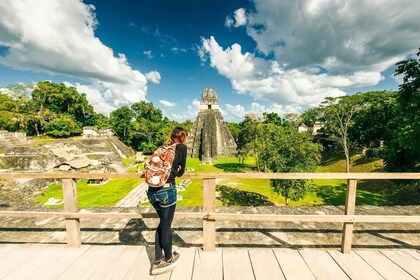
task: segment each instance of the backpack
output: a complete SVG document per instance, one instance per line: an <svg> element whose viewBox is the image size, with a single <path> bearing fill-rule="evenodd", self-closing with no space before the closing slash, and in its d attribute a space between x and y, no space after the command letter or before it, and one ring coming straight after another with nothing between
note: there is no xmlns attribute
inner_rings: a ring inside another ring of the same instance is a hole
<svg viewBox="0 0 420 280"><path fill-rule="evenodd" d="M175 155L175 151L176 143L171 145L167 145L161 146L157 149L155 151L151 156L148 161L146 161L144 165L145 169L145 182L152 187L160 187L164 185L168 179L170 175Z"/></svg>

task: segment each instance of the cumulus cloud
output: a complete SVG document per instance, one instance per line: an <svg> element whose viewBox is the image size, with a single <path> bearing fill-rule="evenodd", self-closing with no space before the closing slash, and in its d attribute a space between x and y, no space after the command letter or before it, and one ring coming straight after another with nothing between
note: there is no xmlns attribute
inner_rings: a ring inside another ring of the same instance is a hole
<svg viewBox="0 0 420 280"><path fill-rule="evenodd" d="M230 27L234 26L235 27L243 26L246 25L247 21L246 14L246 10L243 8L239 8L241 9L237 9L234 13L234 18L226 17L225 24L225 26Z"/></svg>
<svg viewBox="0 0 420 280"><path fill-rule="evenodd" d="M327 96L335 97L345 95L344 89L376 85L383 79L382 72L417 50L420 33L420 23L417 19L420 8L420 2L411 0L396 1L388 0L379 1L347 0L342 1L326 0L281 1L273 0L254 0L254 8L248 11L241 9L236 10L233 17L227 17L224 24L228 27L246 26L247 34L253 38L257 44L256 53L243 52L239 43L228 47L221 47L214 37L202 38L202 45L197 50L202 62L210 60L210 65L231 81L233 89L242 94L248 94L256 100L266 100L277 106L287 106L277 108L291 112L302 106L315 106ZM241 114L241 107L229 107L234 113ZM401 77L395 77L396 81L400 83Z"/></svg>
<svg viewBox="0 0 420 280"><path fill-rule="evenodd" d="M145 76L147 80L156 84L159 84L160 82L161 77L159 72L155 71L151 71L147 73L146 72Z"/></svg>
<svg viewBox="0 0 420 280"><path fill-rule="evenodd" d="M166 100L160 100L159 102L163 105L167 107L175 107L176 105L177 104Z"/></svg>
<svg viewBox="0 0 420 280"><path fill-rule="evenodd" d="M327 0L323 1L313 0L296 1L254 0L255 9L247 14L247 33L256 41L258 50L265 54L274 54L277 59L286 63L291 68L321 65L330 72L347 74L361 71L368 72L381 72L418 48L420 29L420 22L418 18L420 10L420 2L413 0L403 0L399 1L387 0L380 1L348 0L343 1Z"/></svg>
<svg viewBox="0 0 420 280"><path fill-rule="evenodd" d="M25 70L72 76L90 83L86 85L76 84L75 87L81 87L89 94L93 94L90 98L96 100L96 108L103 112L108 112L111 108L145 99L147 88L147 81L144 75L130 66L124 54L114 54L113 50L102 43L95 35L95 28L98 24L94 12L94 7L77 0L60 1L50 0L33 1L29 0L5 0L0 2L0 45L9 50L0 59L0 64L20 70Z"/></svg>
<svg viewBox="0 0 420 280"><path fill-rule="evenodd" d="M203 50L207 53L210 58L210 64L222 75L231 80L232 87L239 93L248 94L258 100L266 100L275 104L298 106L305 104L310 105L316 105L326 97L329 96L335 97L345 95L343 89L351 87L374 85L378 83L384 77L378 72L364 72L362 71L347 75L333 75L325 73L318 74L313 68L303 69L294 69L290 70L281 65L275 60L267 60L257 57L250 53L242 53L240 45L236 44L224 49L218 44L213 36L208 39L202 38Z"/></svg>
<svg viewBox="0 0 420 280"><path fill-rule="evenodd" d="M283 116L289 113L298 113L302 111L302 107L300 106L287 105L271 104L268 106L266 106L256 102L252 102L249 106L244 107L244 106L239 104L235 105L230 104L226 104L225 107L226 108L224 116L225 120L229 122L239 122L243 121L245 114L254 114L258 116L262 117L264 113L269 113L273 112Z"/></svg>
<svg viewBox="0 0 420 280"><path fill-rule="evenodd" d="M194 99L190 104L186 105L186 107L183 111L182 109L182 113L175 113L168 116L170 118L181 122L186 120L187 119L192 120L190 121L195 121L196 118L198 114L200 106L200 101L196 99Z"/></svg>

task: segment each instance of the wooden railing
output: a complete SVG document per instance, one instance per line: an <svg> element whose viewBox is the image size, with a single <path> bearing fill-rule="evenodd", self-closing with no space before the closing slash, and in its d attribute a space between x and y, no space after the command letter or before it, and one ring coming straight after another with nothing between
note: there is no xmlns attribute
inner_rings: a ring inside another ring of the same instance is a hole
<svg viewBox="0 0 420 280"><path fill-rule="evenodd" d="M420 173L187 173L182 178L203 178L203 211L196 213L176 212L175 218L191 218L203 220L203 250L215 250L216 244L216 220L249 221L276 221L283 222L287 221L312 222L336 222L343 223L343 229L341 251L348 254L351 250L354 222L367 223L420 223L420 216L416 215L411 216L369 215L355 215L357 180L364 179L420 179ZM263 214L243 214L215 213L216 178L247 178L270 179L347 179L347 190L344 215L285 215ZM126 178L140 178L144 175L133 173L128 174L116 173L0 173L0 179L31 178L49 178L62 179L62 184L64 200L64 211L48 212L20 211L0 211L0 216L64 218L67 234L67 242L69 246L77 247L81 246L80 218L158 218L155 213L117 213L113 212L101 213L91 213L79 210L77 196L76 179Z"/></svg>

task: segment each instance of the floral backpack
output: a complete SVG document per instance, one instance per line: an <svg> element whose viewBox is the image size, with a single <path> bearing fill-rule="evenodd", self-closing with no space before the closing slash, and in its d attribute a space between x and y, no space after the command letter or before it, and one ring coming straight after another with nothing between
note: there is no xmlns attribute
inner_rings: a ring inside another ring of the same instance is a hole
<svg viewBox="0 0 420 280"><path fill-rule="evenodd" d="M174 161L176 144L171 144L173 145L168 145L160 146L144 164L145 170L145 182L152 187L160 187L164 185L168 179L171 172L173 161Z"/></svg>

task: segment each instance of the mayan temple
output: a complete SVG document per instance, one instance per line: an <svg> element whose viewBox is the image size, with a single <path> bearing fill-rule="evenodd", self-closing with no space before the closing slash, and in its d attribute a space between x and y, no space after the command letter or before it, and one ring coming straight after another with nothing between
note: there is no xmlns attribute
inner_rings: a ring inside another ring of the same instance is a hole
<svg viewBox="0 0 420 280"><path fill-rule="evenodd" d="M187 144L189 157L196 157L200 158L202 162L211 162L218 159L220 157L230 157L236 155L236 144L219 110L218 100L216 92L212 88L207 88L202 91L200 105L200 109L197 118L188 135Z"/></svg>

